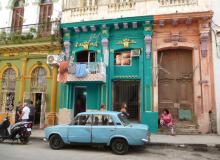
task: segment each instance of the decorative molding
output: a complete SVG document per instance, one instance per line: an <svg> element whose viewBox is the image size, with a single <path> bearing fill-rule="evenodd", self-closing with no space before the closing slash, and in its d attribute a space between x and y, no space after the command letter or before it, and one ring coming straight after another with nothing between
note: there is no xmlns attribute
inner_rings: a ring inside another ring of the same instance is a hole
<svg viewBox="0 0 220 160"><path fill-rule="evenodd" d="M107 38L103 38L102 40L102 44L104 53L104 62L107 66L108 65L109 57L109 53L108 48L109 40Z"/></svg>
<svg viewBox="0 0 220 160"><path fill-rule="evenodd" d="M47 64L44 63L40 61L38 61L33 65L31 66L28 73L28 77L32 77L32 74L33 70L37 68L38 67L42 67L46 70L47 78L51 78L51 71Z"/></svg>
<svg viewBox="0 0 220 160"><path fill-rule="evenodd" d="M208 48L209 34L209 32L203 32L205 33L201 33L200 38L201 46L200 46L202 57L206 58L205 57L207 56Z"/></svg>
<svg viewBox="0 0 220 160"><path fill-rule="evenodd" d="M1 66L0 73L0 79L2 79L3 75L3 74L8 68L12 68L16 73L16 78L19 78L20 74L18 67L16 65L9 63L5 64L2 68Z"/></svg>
<svg viewBox="0 0 220 160"><path fill-rule="evenodd" d="M83 50L88 50L90 46L98 47L96 46L98 46L98 42L90 42L87 41L83 42L80 43L78 42L75 43L75 47L82 47L85 49Z"/></svg>
<svg viewBox="0 0 220 160"><path fill-rule="evenodd" d="M69 41L65 41L63 45L64 45L65 51L66 59L69 60L70 50L71 43Z"/></svg>
<svg viewBox="0 0 220 160"><path fill-rule="evenodd" d="M149 59L150 57L151 52L152 48L152 37L150 35L146 35L144 39L145 40L146 50L146 58Z"/></svg>
<svg viewBox="0 0 220 160"><path fill-rule="evenodd" d="M178 42L186 42L186 39L181 36L180 33L171 33L169 38L165 39L164 40L165 43L173 43L174 46L177 46L178 44Z"/></svg>
<svg viewBox="0 0 220 160"><path fill-rule="evenodd" d="M118 42L117 44L120 44L124 46L124 48L128 48L130 44L134 44L137 42L133 40L128 39L130 38L127 38L123 39L123 40Z"/></svg>

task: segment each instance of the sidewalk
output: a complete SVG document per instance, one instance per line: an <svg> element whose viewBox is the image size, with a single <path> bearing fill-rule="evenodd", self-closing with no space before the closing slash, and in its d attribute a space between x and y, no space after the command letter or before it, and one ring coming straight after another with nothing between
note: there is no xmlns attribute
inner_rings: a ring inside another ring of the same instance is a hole
<svg viewBox="0 0 220 160"><path fill-rule="evenodd" d="M167 145L184 146L188 145L205 146L211 146L215 147L216 145L219 149L220 147L220 136L216 135L211 135L213 134L207 135L179 135L173 136L169 135L153 134L151 136L151 143L154 145ZM44 136L44 132L43 130L39 130L33 129L32 132L31 138L36 139L42 139L43 141Z"/></svg>

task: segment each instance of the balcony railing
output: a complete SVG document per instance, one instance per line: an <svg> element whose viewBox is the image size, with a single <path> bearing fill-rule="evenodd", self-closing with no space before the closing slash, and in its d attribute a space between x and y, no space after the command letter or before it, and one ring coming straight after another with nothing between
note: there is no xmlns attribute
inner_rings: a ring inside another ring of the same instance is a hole
<svg viewBox="0 0 220 160"><path fill-rule="evenodd" d="M59 40L60 36L59 30L59 26L60 22L58 21L54 21L56 22L45 23L33 24L29 25L25 25L18 27L14 27L0 28L0 45L15 44L29 43L38 42L45 42L49 41L54 42Z"/></svg>
<svg viewBox="0 0 220 160"><path fill-rule="evenodd" d="M131 1L129 2L124 2L110 3L108 6L108 11L112 12L119 11L130 10L135 8L136 2L135 1Z"/></svg>
<svg viewBox="0 0 220 160"><path fill-rule="evenodd" d="M71 16L78 16L89 15L93 15L98 13L98 6L87 6L83 7L77 8L72 8L71 11Z"/></svg>
<svg viewBox="0 0 220 160"><path fill-rule="evenodd" d="M172 6L176 6L191 5L197 5L198 4L198 0L158 0L160 6L163 7Z"/></svg>
<svg viewBox="0 0 220 160"><path fill-rule="evenodd" d="M104 63L100 62L90 62L88 63L80 63L69 65L68 72L67 82L68 81L99 81L106 82L106 67ZM87 72L87 75L83 76L84 77L78 77L77 72L78 72L77 69L78 68L77 65L82 65L80 64L85 64L86 66L86 70L83 72Z"/></svg>

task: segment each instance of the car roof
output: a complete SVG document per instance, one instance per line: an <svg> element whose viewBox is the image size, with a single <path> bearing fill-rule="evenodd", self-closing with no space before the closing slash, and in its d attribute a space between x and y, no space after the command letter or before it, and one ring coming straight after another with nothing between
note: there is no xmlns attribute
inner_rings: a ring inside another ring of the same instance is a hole
<svg viewBox="0 0 220 160"><path fill-rule="evenodd" d="M89 111L87 112L82 112L77 115L81 115L92 114L104 114L107 115L105 114L112 115L117 115L122 112L110 111Z"/></svg>

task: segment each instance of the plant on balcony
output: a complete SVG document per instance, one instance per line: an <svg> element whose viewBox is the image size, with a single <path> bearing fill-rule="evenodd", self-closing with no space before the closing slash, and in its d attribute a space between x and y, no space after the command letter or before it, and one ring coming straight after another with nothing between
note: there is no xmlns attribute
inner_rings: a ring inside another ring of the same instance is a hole
<svg viewBox="0 0 220 160"><path fill-rule="evenodd" d="M16 31L11 33L10 37L9 41L10 40L15 43L21 43L22 39L21 30L16 30Z"/></svg>
<svg viewBox="0 0 220 160"><path fill-rule="evenodd" d="M6 39L7 35L5 31L2 31L0 34L0 44L6 44L7 42L7 37Z"/></svg>

